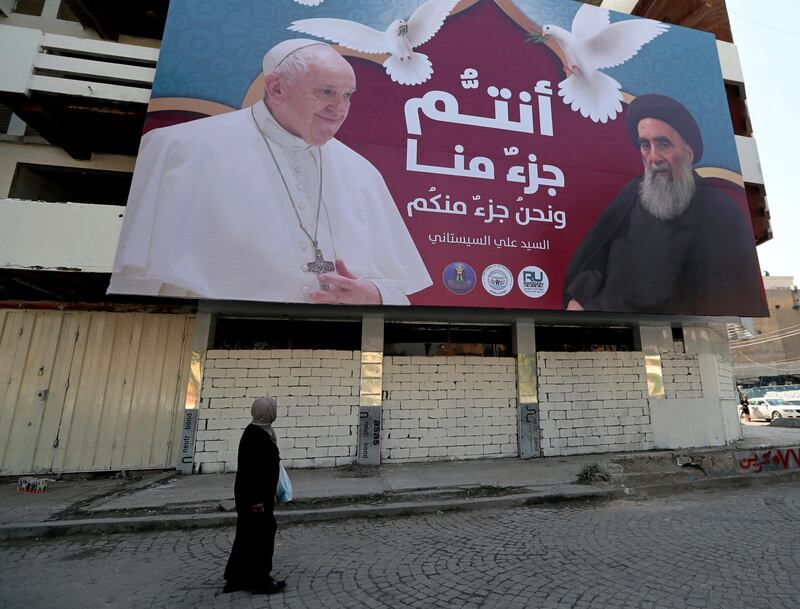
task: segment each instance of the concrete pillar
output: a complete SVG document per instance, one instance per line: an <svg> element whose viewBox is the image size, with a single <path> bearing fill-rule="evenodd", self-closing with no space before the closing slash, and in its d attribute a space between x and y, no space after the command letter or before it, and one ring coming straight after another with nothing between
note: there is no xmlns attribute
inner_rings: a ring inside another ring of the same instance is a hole
<svg viewBox="0 0 800 609"><path fill-rule="evenodd" d="M722 400L723 388L720 383L719 368L719 357L712 353L701 353L699 357L701 381L703 389L703 399L711 405L711 409L715 415L714 420L707 422L719 439L718 445L730 443L742 437L741 426L738 416L738 410L735 400Z"/></svg>
<svg viewBox="0 0 800 609"><path fill-rule="evenodd" d="M722 387L720 376L720 365L730 366L732 360L726 324L709 324L684 327L684 339L687 353L700 355L701 377L703 387L704 397L712 399L718 406L721 419L721 431L727 443L742 438L741 422L738 417L737 402L735 398L722 398L723 394L728 393L733 396L739 395L734 381L734 387Z"/></svg>
<svg viewBox="0 0 800 609"><path fill-rule="evenodd" d="M517 362L518 428L518 444L520 457L524 459L541 456L541 449L539 415L538 382L535 335L535 324L528 321L520 321L515 324L512 342Z"/></svg>
<svg viewBox="0 0 800 609"><path fill-rule="evenodd" d="M709 324L707 325L700 325L684 326L684 340L686 348L686 353L691 354L711 353L719 356L727 360L731 359L726 325L722 324Z"/></svg>
<svg viewBox="0 0 800 609"><path fill-rule="evenodd" d="M673 338L671 325L641 325L634 330L634 347L636 351L642 351L645 355L645 366L647 375L648 395L650 399L661 399L665 397L663 381L663 372L661 355L673 352Z"/></svg>
<svg viewBox="0 0 800 609"><path fill-rule="evenodd" d="M192 349L184 409L184 413L179 446L180 450L177 469L181 474L191 474L194 470L194 456L199 404L207 350L213 340L213 319L212 315L200 312L196 315L192 339Z"/></svg>
<svg viewBox="0 0 800 609"><path fill-rule="evenodd" d="M384 323L383 317L379 315L365 315L362 320L361 362L360 371L359 422L357 456L357 464L376 465L380 464L380 441L382 430L382 422L381 418Z"/></svg>
<svg viewBox="0 0 800 609"><path fill-rule="evenodd" d="M635 350L643 352L647 355L659 355L673 352L673 345L672 328L668 325L644 325L634 329L634 342Z"/></svg>

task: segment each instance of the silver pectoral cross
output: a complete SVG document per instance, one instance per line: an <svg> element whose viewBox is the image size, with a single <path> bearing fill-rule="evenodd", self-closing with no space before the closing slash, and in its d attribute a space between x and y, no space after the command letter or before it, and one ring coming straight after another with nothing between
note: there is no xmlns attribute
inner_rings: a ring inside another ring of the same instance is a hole
<svg viewBox="0 0 800 609"><path fill-rule="evenodd" d="M330 272L335 271L335 264L329 260L325 260L320 249L315 244L315 260L307 263L306 268L306 272L313 272L319 275ZM321 283L321 288L324 290L328 290L330 286L326 283Z"/></svg>

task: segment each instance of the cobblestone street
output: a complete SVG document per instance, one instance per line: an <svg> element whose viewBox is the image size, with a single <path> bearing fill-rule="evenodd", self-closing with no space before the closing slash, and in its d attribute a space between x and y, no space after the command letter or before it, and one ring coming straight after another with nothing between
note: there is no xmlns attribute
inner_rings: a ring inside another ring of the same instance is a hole
<svg viewBox="0 0 800 609"><path fill-rule="evenodd" d="M232 539L233 528L74 538L7 543L0 550L0 607L33 609L283 607L288 608L468 608L605 609L630 608L797 609L800 605L800 492L795 482L766 487L698 493L643 501L622 501L605 504L500 510L387 519L356 520L291 526L279 530L276 554L277 576L288 579L287 594L272 597L252 596L246 593L221 594L221 575Z"/></svg>

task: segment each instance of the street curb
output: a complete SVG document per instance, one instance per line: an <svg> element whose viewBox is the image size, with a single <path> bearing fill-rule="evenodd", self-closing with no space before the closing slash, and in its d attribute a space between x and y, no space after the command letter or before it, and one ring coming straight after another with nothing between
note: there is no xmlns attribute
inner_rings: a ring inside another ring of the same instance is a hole
<svg viewBox="0 0 800 609"><path fill-rule="evenodd" d="M315 509L297 509L275 512L277 523L286 525L360 518L391 517L442 512L514 507L572 502L604 500L608 497L608 489L585 487L574 493L564 492L534 492L502 496L420 502L409 501L379 505L353 505ZM37 538L51 538L76 535L124 533L149 531L209 528L236 525L236 512L220 512L209 514L179 515L161 515L134 517L98 518L65 521L0 525L0 541Z"/></svg>
<svg viewBox="0 0 800 609"><path fill-rule="evenodd" d="M235 524L236 513L219 513L217 514L178 515L163 515L136 517L102 518L81 519L47 522L27 523L0 525L0 541L37 538L52 538L77 535L90 535L139 532L165 530L208 528Z"/></svg>
<svg viewBox="0 0 800 609"><path fill-rule="evenodd" d="M414 502L408 501L378 505L354 505L314 509L278 510L275 515L278 523L286 525L359 518L392 517L458 511L465 511L594 502L622 499L644 499L688 492L795 482L800 478L800 469L785 472L700 478L696 480L630 487L560 486L523 493L494 497L467 498ZM168 530L187 530L235 525L236 513L221 513L178 515L165 514L149 516L105 518L0 525L0 541L40 538L56 538L65 536L144 532Z"/></svg>
<svg viewBox="0 0 800 609"><path fill-rule="evenodd" d="M777 472L764 472L756 474L744 475L711 476L690 481L674 482L667 484L655 484L638 487L622 488L624 496L630 498L652 498L695 491L714 490L728 488L740 488L765 486L769 484L779 484L795 482L800 479L800 469Z"/></svg>

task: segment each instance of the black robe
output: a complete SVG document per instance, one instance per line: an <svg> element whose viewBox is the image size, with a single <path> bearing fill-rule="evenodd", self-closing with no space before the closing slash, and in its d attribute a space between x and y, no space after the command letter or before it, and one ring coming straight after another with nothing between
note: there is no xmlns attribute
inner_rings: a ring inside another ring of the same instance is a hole
<svg viewBox="0 0 800 609"><path fill-rule="evenodd" d="M226 581L250 587L262 586L268 582L271 575L275 533L277 529L273 511L279 472L280 454L277 446L267 432L251 423L245 428L239 444L237 469L234 490L237 515L236 534L224 576ZM264 505L264 512L252 512L251 507L260 503Z"/></svg>
<svg viewBox="0 0 800 609"><path fill-rule="evenodd" d="M675 219L660 220L650 215L639 203L638 189L641 177L630 181L603 213L576 251L568 268L564 284L564 305L574 298L587 310L641 313L755 316L767 314L750 223L732 199L695 173L696 191L687 210Z"/></svg>

